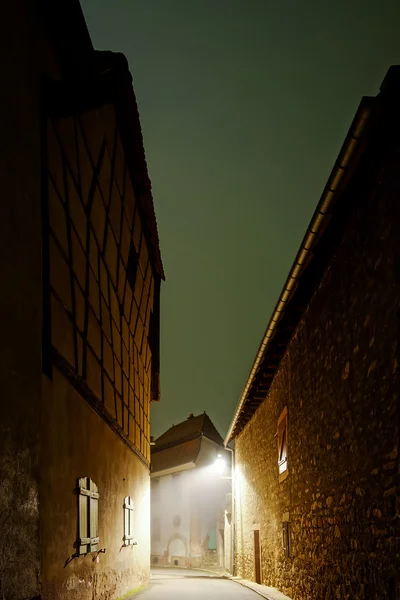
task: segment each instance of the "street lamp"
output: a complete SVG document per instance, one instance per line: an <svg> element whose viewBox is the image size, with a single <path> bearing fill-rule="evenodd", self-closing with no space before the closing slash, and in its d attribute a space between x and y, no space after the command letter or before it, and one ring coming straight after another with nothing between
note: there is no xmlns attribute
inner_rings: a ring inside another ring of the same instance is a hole
<svg viewBox="0 0 400 600"><path fill-rule="evenodd" d="M216 473L220 475L224 472L226 465L226 463L221 454L218 454L216 459L212 465L212 470Z"/></svg>

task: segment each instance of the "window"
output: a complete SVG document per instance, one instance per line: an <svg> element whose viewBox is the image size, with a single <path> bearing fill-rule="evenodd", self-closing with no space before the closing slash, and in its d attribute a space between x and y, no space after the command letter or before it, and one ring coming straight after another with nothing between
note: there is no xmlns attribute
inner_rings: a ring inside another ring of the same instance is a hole
<svg viewBox="0 0 400 600"><path fill-rule="evenodd" d="M99 542L98 531L98 503L99 495L97 485L88 477L83 477L78 480L78 530L77 551L78 555L83 555L89 553L98 551Z"/></svg>
<svg viewBox="0 0 400 600"><path fill-rule="evenodd" d="M153 518L152 522L151 533L151 537L152 541L160 541L160 520L158 517L154 518Z"/></svg>
<svg viewBox="0 0 400 600"><path fill-rule="evenodd" d="M180 527L181 523L181 519L180 515L176 515L173 519L173 524L175 528Z"/></svg>
<svg viewBox="0 0 400 600"><path fill-rule="evenodd" d="M280 416L278 420L277 434L278 446L278 463L279 481L283 481L287 477L288 473L287 453L288 449L288 414L287 407L285 407Z"/></svg>
<svg viewBox="0 0 400 600"><path fill-rule="evenodd" d="M157 478L151 480L151 497L153 501L159 501L160 497L160 480L161 479Z"/></svg>
<svg viewBox="0 0 400 600"><path fill-rule="evenodd" d="M181 499L182 489L182 484L181 475L182 474L178 473L172 475L172 482L174 498L175 500L179 500Z"/></svg>
<svg viewBox="0 0 400 600"><path fill-rule="evenodd" d="M124 536L123 540L125 545L123 546L136 545L133 539L134 517L134 505L131 497L127 496L124 500Z"/></svg>
<svg viewBox="0 0 400 600"><path fill-rule="evenodd" d="M289 522L285 520L282 524L282 545L284 552L285 556L288 557L290 556L290 533Z"/></svg>
<svg viewBox="0 0 400 600"><path fill-rule="evenodd" d="M128 259L127 272L127 279L133 294L135 291L135 285L137 272L138 262L138 256L135 247L131 241Z"/></svg>

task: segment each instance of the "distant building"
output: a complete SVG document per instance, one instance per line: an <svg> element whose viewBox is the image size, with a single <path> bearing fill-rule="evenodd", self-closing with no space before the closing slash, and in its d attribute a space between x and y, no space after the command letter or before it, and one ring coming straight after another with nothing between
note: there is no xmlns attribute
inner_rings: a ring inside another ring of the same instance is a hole
<svg viewBox="0 0 400 600"><path fill-rule="evenodd" d="M172 427L157 439L151 453L151 564L192 567L211 566L225 566L224 522L227 497L231 490L231 455L223 448L223 440L208 416L205 412L197 416L190 415L186 421Z"/></svg>
<svg viewBox="0 0 400 600"><path fill-rule="evenodd" d="M150 400L159 400L159 293L163 273L150 183L147 171L138 111L127 62L122 54L94 51L78 1L73 0L56 2L17 0L4 15L2 39L8 50L1 60L4 83L2 91L1 196L2 333L0 343L1 410L0 433L0 597L10 600L25 600L30 598L82 600L122 597L148 580L150 559Z"/></svg>
<svg viewBox="0 0 400 600"><path fill-rule="evenodd" d="M235 558L237 575L276 587L297 600L311 600L355 598L386 600L399 597L400 585L399 401L400 297L400 174L400 67L391 67L377 97L363 98L297 256L261 344L225 441L235 441Z"/></svg>

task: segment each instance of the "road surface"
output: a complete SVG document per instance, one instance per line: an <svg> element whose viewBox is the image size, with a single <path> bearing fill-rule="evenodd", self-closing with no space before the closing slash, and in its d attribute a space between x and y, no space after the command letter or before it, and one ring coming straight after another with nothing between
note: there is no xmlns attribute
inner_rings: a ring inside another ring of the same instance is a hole
<svg viewBox="0 0 400 600"><path fill-rule="evenodd" d="M168 568L152 568L150 583L147 589L137 596L138 600L256 600L260 600L260 596L251 590L237 583L214 574L191 570Z"/></svg>

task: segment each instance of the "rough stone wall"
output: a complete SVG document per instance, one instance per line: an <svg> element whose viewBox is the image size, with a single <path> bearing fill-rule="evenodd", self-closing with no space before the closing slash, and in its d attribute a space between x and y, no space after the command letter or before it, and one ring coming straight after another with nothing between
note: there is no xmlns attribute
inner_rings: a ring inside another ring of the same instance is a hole
<svg viewBox="0 0 400 600"><path fill-rule="evenodd" d="M296 600L357 599L382 600L396 598L399 568L399 429L398 388L399 334L399 280L400 248L398 232L399 212L398 169L400 154L398 146L386 161L369 172L359 207L352 216L347 231L288 348L266 399L236 440L236 491L237 495L236 556L238 576L254 579L254 551L253 524L260 524L262 583L276 587ZM281 484L278 480L278 457L276 433L279 415L286 405L288 409L288 477ZM282 547L282 521L289 521L291 548L289 557L285 557Z"/></svg>
<svg viewBox="0 0 400 600"><path fill-rule="evenodd" d="M52 382L45 380L42 404L43 414L43 428L40 463L41 475L41 515L42 576L42 599L49 600L60 598L67 600L115 600L147 583L149 575L150 551L150 482L148 468L101 417L85 402L62 375L55 369ZM95 554L73 558L77 536L77 499L76 492L77 478L86 476L92 478L99 490L99 549L106 549L105 553L99 554L97 562ZM123 502L129 494L134 502L134 535L137 546L123 546L124 526Z"/></svg>

